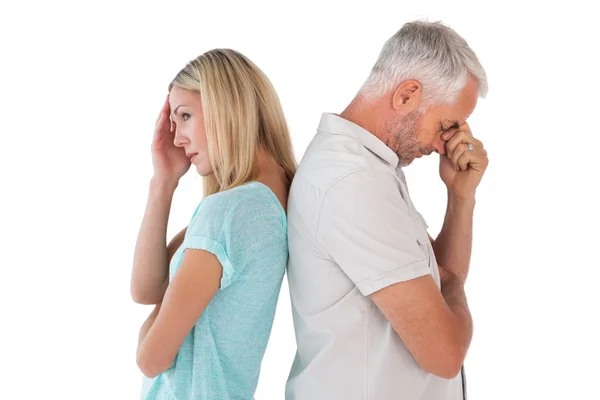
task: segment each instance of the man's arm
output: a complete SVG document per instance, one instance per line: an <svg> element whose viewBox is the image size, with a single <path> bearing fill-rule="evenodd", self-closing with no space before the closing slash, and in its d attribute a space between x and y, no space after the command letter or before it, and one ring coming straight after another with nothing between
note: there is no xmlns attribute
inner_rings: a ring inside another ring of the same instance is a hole
<svg viewBox="0 0 600 400"><path fill-rule="evenodd" d="M475 193L489 162L486 151L481 141L473 137L469 126L466 122L457 129L452 129L443 133L442 138L445 142L445 154L440 155L440 176L447 188L448 194L447 208L444 223L440 234L432 244L436 257L444 269L458 277L461 282L465 282L468 274L472 247L472 237L473 213L475 205Z"/></svg>
<svg viewBox="0 0 600 400"><path fill-rule="evenodd" d="M434 241L430 235L429 237L431 242L437 259L444 269L456 276L464 283L468 274L470 262L472 246L472 235L473 213L475 203L475 199L460 199L449 194L447 208L444 223L441 232Z"/></svg>
<svg viewBox="0 0 600 400"><path fill-rule="evenodd" d="M379 174L371 170L358 172L339 181L329 189L322 205L317 237L321 249L332 258L365 296L369 296L378 307L389 322L419 366L428 372L444 378L453 378L460 371L471 337L471 322L469 313L463 306L465 301L460 280L449 274L444 276L444 288L442 293L433 279L428 253L422 249L421 234L398 190Z"/></svg>
<svg viewBox="0 0 600 400"><path fill-rule="evenodd" d="M473 332L473 323L464 290L464 286L469 270L472 247L472 234L473 212L475 204L475 199L461 199L449 193L446 213L442 230L436 240L429 236L438 263L441 285L441 293L447 305L457 318L461 320L463 332L462 345L464 350L463 361L469 346Z"/></svg>
<svg viewBox="0 0 600 400"><path fill-rule="evenodd" d="M419 366L432 374L448 379L454 378L458 374L463 363L472 337L473 326L462 284L458 278L448 273L443 273L441 294L431 275L427 275L411 280L394 284L377 291L370 296L399 336Z"/></svg>
<svg viewBox="0 0 600 400"><path fill-rule="evenodd" d="M464 283L468 275L472 245L473 212L475 204L475 191L488 165L487 153L481 142L472 136L469 126L465 123L459 129L446 132L442 138L447 141L446 152L440 159L440 175L448 189L448 202L444 223L440 234L435 241L429 236L438 262L441 284L441 296L445 304L441 306L433 293L438 288L432 288L430 277L423 277L387 287L373 294L372 298L397 332L417 362L423 369L440 376L452 376L458 373L463 362L472 337L473 325L464 290ZM441 339L440 343L433 343L437 338Z"/></svg>

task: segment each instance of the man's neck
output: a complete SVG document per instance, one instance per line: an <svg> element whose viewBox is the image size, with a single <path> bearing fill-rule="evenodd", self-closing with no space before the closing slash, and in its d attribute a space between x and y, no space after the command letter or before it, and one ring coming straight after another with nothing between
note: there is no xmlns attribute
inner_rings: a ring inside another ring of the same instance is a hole
<svg viewBox="0 0 600 400"><path fill-rule="evenodd" d="M383 140L383 136L385 133L385 118L382 118L383 112L383 105L381 99L379 99L373 102L366 102L358 96L353 99L353 100L339 116L361 127L380 139Z"/></svg>

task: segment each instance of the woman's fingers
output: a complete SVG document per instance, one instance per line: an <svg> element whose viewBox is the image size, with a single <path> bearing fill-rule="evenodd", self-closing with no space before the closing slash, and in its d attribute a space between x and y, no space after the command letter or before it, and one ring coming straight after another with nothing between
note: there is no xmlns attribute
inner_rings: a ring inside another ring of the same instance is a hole
<svg viewBox="0 0 600 400"><path fill-rule="evenodd" d="M167 95L165 102L162 107L159 113L157 120L155 124L155 129L153 137L154 142L161 140L163 134L165 130L172 131L171 122L169 117L170 111L169 96Z"/></svg>

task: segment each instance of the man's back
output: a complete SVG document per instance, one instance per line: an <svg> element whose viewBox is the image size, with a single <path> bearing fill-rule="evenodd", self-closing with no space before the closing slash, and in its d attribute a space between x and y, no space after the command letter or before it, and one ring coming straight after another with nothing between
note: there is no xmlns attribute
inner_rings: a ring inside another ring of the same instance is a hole
<svg viewBox="0 0 600 400"><path fill-rule="evenodd" d="M396 283L431 274L439 286L439 276L435 256L427 235L425 222L411 202L397 156L381 141L357 125L331 114L324 114L317 134L306 151L293 182L288 203L288 234L290 255L288 269L288 276L298 348L286 390L286 398L292 400L345 399L420 399L427 400L462 399L462 376L449 380L432 375L419 367L392 327L369 297L374 292ZM386 231L386 227L378 221L396 215L402 216L397 221L401 234ZM377 197L369 210L357 208L353 198L367 195ZM367 227L358 231L355 226Z"/></svg>

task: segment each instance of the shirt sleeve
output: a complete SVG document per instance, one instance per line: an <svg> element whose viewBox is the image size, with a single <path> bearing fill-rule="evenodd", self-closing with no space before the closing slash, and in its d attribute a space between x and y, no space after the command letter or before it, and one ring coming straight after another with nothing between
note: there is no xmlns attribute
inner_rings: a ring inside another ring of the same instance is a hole
<svg viewBox="0 0 600 400"><path fill-rule="evenodd" d="M247 265L254 263L259 256L264 256L265 252L272 251L277 245L285 249L287 244L285 219L274 200L260 194L251 194L241 196L233 201L229 199L223 203L213 200L205 207L201 207L191 223L183 243L184 249L190 248L208 251L216 256L223 268L223 274L220 285L220 290L227 288L241 276Z"/></svg>
<svg viewBox="0 0 600 400"><path fill-rule="evenodd" d="M322 250L334 260L365 296L396 283L413 279L430 273L428 257L421 248L415 223L409 214L408 207L397 188L384 178L370 171L361 171L352 174L335 183L326 193L320 212L317 230L317 240Z"/></svg>
<svg viewBox="0 0 600 400"><path fill-rule="evenodd" d="M200 232L197 231L186 233L183 243L183 250L190 249L195 249L208 251L216 256L223 269L223 276L222 276L219 289L223 289L230 285L232 277L235 271L221 238L214 234L216 230L204 229Z"/></svg>

